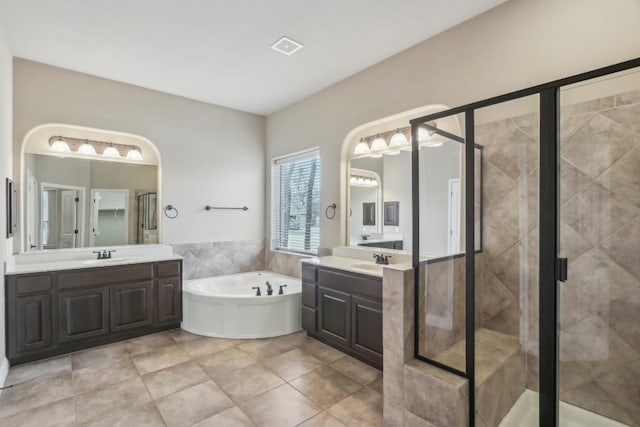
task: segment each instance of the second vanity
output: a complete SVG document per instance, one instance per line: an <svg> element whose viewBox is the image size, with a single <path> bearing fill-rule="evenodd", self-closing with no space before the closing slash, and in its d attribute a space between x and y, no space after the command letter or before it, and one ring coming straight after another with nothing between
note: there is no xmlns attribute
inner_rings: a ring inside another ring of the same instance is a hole
<svg viewBox="0 0 640 427"><path fill-rule="evenodd" d="M12 365L45 358L146 334L179 327L182 315L182 259L171 254L170 247L159 245L149 245L107 260L79 259L61 259L60 255L36 254L25 257L31 259L8 268L6 275L7 355Z"/></svg>
<svg viewBox="0 0 640 427"><path fill-rule="evenodd" d="M372 255L381 251L361 248L338 247L334 249L334 255L303 260L302 265L302 325L309 335L361 360L377 368L382 370L383 356L382 327L383 323L382 302L383 266L372 262ZM385 251L385 254L392 254L394 265L409 261L408 254Z"/></svg>

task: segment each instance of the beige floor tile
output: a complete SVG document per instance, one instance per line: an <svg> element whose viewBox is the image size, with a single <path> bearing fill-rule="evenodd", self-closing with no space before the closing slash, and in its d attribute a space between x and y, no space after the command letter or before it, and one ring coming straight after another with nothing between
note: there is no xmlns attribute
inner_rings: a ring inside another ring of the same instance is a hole
<svg viewBox="0 0 640 427"><path fill-rule="evenodd" d="M262 362L265 366L287 381L289 381L302 375L324 366L324 364L318 359L298 349L295 349L266 360Z"/></svg>
<svg viewBox="0 0 640 427"><path fill-rule="evenodd" d="M189 426L205 419L211 416L234 406L233 402L229 398L213 381L209 381L191 387L160 399L156 401L156 405L165 422L169 427L180 426Z"/></svg>
<svg viewBox="0 0 640 427"><path fill-rule="evenodd" d="M257 426L269 426L278 427L295 426L313 416L322 410L306 397L288 384L284 384L277 388L248 400L240 404L240 407Z"/></svg>
<svg viewBox="0 0 640 427"><path fill-rule="evenodd" d="M77 423L85 423L91 420L113 416L124 410L134 408L137 406L150 402L151 398L141 378L137 377L117 384L111 385L95 391L75 396Z"/></svg>
<svg viewBox="0 0 640 427"><path fill-rule="evenodd" d="M231 372L227 375L221 377L215 380L225 392L236 402L240 402L263 393L276 387L284 383L284 381L267 368L258 363L255 363L244 368Z"/></svg>
<svg viewBox="0 0 640 427"><path fill-rule="evenodd" d="M197 361L203 368L211 378L216 379L224 376L238 369L244 368L256 362L256 360L244 352L234 347L217 353L197 359Z"/></svg>
<svg viewBox="0 0 640 427"><path fill-rule="evenodd" d="M153 399L157 399L174 393L178 391L197 384L208 381L209 377L203 369L195 361L190 361L144 375L142 378L147 388Z"/></svg>
<svg viewBox="0 0 640 427"><path fill-rule="evenodd" d="M176 365L191 360L187 353L177 345L172 343L169 345L159 349L150 351L146 353L136 354L132 359L141 376L142 375Z"/></svg>
<svg viewBox="0 0 640 427"><path fill-rule="evenodd" d="M328 412L333 416L348 426L367 426L369 427L382 426L383 422L382 414L383 400L382 395L370 389L365 387L331 407Z"/></svg>
<svg viewBox="0 0 640 427"><path fill-rule="evenodd" d="M328 366L319 369L295 379L289 383L324 409L327 408L343 399L361 388L361 386L339 372Z"/></svg>
<svg viewBox="0 0 640 427"><path fill-rule="evenodd" d="M256 425L243 413L241 409L236 406L233 407L208 418L194 425L194 427L252 427Z"/></svg>
<svg viewBox="0 0 640 427"><path fill-rule="evenodd" d="M306 330L303 330L287 335L280 337L295 347L297 347L305 343L306 342L307 334Z"/></svg>
<svg viewBox="0 0 640 427"><path fill-rule="evenodd" d="M240 345L239 348L258 360L265 360L286 352L292 350L294 347L283 339L281 338L270 338L266 339L262 339L252 340Z"/></svg>
<svg viewBox="0 0 640 427"><path fill-rule="evenodd" d="M97 420L93 420L86 425L93 427L165 427L165 423L153 402L151 402L132 408L128 408L122 409L110 416L104 417Z"/></svg>
<svg viewBox="0 0 640 427"><path fill-rule="evenodd" d="M176 343L181 343L196 339L202 338L202 336L200 335L193 334L180 328L169 331L168 334Z"/></svg>
<svg viewBox="0 0 640 427"><path fill-rule="evenodd" d="M192 358L196 358L212 354L233 347L236 343L232 340L216 338L199 338L197 339L191 340L180 343L180 345Z"/></svg>
<svg viewBox="0 0 640 427"><path fill-rule="evenodd" d="M117 364L105 366L99 365L88 366L80 369L73 370L72 375L72 385L75 394L85 393L91 391L110 385L119 383L138 376L138 372L131 360L128 358Z"/></svg>
<svg viewBox="0 0 640 427"><path fill-rule="evenodd" d="M103 367L118 364L130 359L129 355L123 343L116 343L108 345L94 348L74 353L71 355L72 365L72 369L75 370L91 366L101 366Z"/></svg>
<svg viewBox="0 0 640 427"><path fill-rule="evenodd" d="M342 373L356 382L363 385L369 385L382 377L382 372L350 356L346 356L337 360L329 365L338 371Z"/></svg>
<svg viewBox="0 0 640 427"><path fill-rule="evenodd" d="M28 381L35 379L42 379L60 374L71 372L71 356L68 355L58 357L11 367L5 383L7 385L13 385Z"/></svg>
<svg viewBox="0 0 640 427"><path fill-rule="evenodd" d="M71 380L71 373L67 372L46 378L27 381L5 390L0 395L0 417L4 417L51 403L68 398L73 396L73 392Z"/></svg>
<svg viewBox="0 0 640 427"><path fill-rule="evenodd" d="M368 385L368 387L377 392L381 394L383 394L383 376L380 376L377 380L372 383Z"/></svg>
<svg viewBox="0 0 640 427"><path fill-rule="evenodd" d="M62 400L12 415L6 418L0 418L0 426L5 427L54 427L71 426L75 425L75 415L74 400L72 397Z"/></svg>
<svg viewBox="0 0 640 427"><path fill-rule="evenodd" d="M299 427L345 427L345 425L325 411L323 411L299 425Z"/></svg>
<svg viewBox="0 0 640 427"><path fill-rule="evenodd" d="M138 355L154 351L162 350L170 346L175 345L175 341L171 337L170 333L166 332L143 336L124 342L127 350L132 357Z"/></svg>
<svg viewBox="0 0 640 427"><path fill-rule="evenodd" d="M325 363L331 363L345 356L344 353L319 341L309 337L307 337L302 344L297 347L309 354L311 354Z"/></svg>

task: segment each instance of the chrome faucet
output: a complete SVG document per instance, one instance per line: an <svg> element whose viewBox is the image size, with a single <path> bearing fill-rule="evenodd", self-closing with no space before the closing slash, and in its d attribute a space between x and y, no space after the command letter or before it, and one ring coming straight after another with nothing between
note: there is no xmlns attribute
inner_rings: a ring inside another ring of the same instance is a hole
<svg viewBox="0 0 640 427"><path fill-rule="evenodd" d="M373 258L375 258L375 263L378 264L385 265L389 265L389 258L393 257L391 255L377 254L373 253Z"/></svg>
<svg viewBox="0 0 640 427"><path fill-rule="evenodd" d="M98 260L105 259L111 259L112 257L112 253L117 251L115 250L106 250L106 249L101 252L102 251L93 251L94 254L97 254L97 258Z"/></svg>

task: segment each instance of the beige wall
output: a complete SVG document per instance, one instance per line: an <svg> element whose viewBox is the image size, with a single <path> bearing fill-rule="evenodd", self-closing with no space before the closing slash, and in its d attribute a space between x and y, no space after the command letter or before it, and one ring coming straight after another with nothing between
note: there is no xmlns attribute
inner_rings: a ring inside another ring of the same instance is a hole
<svg viewBox="0 0 640 427"><path fill-rule="evenodd" d="M146 137L158 147L161 158L161 196L163 205L173 204L181 214L176 220L163 219L163 242L170 244L262 239L264 234L264 117L199 102L122 83L16 58L14 62L14 116L13 127L14 169L19 170L21 144L28 131L36 126L47 123L63 123L126 132ZM249 206L248 212L211 213L203 210L206 204Z"/></svg>
<svg viewBox="0 0 640 427"><path fill-rule="evenodd" d="M339 167L341 163L341 146L348 132L359 125L420 106L439 103L455 106L615 63L640 56L640 3L636 0L617 0L610 2L595 0L513 0L394 56L297 103L267 118L267 166L274 157L320 145L322 162L321 203L322 208L334 202L344 209L347 200L341 195ZM321 247L329 247L340 244L340 223L344 221L344 210L332 220L322 217ZM267 205L270 201L269 183L267 183ZM267 218L267 231L271 221Z"/></svg>
<svg viewBox="0 0 640 427"><path fill-rule="evenodd" d="M12 176L12 167L11 163L12 151L11 141L12 123L12 57L5 40L2 26L0 24L0 176L2 188L0 192L0 265L3 274L0 274L0 386L3 386L8 370L8 363L6 359L5 338L4 265L10 253L13 244L12 239L6 239L6 216L5 193L4 187L6 178Z"/></svg>

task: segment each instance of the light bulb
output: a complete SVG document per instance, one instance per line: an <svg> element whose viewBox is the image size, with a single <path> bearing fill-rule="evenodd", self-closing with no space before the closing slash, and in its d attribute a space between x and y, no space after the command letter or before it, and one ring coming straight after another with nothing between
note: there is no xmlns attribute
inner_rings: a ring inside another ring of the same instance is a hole
<svg viewBox="0 0 640 427"><path fill-rule="evenodd" d="M51 144L49 150L53 152L60 153L67 153L71 151L70 147L67 142L66 142L61 138L63 137L58 137L58 139Z"/></svg>
<svg viewBox="0 0 640 427"><path fill-rule="evenodd" d="M353 154L355 155L359 155L366 154L370 153L370 149L368 145L365 141L364 138L361 138L360 141L354 148Z"/></svg>
<svg viewBox="0 0 640 427"><path fill-rule="evenodd" d="M93 145L91 145L88 141L79 146L78 151L79 154L90 155L95 155L97 154L95 149Z"/></svg>
<svg viewBox="0 0 640 427"><path fill-rule="evenodd" d="M129 150L126 156L127 159L130 160L140 161L144 159L143 158L142 155L140 151L137 147L133 147L133 148Z"/></svg>
<svg viewBox="0 0 640 427"><path fill-rule="evenodd" d="M355 176L351 176L350 179L350 184L353 184L351 185L357 184L357 180Z"/></svg>
<svg viewBox="0 0 640 427"><path fill-rule="evenodd" d="M119 152L115 147L111 146L107 146L104 150L102 154L106 157L110 157L115 158L120 157L120 153Z"/></svg>
<svg viewBox="0 0 640 427"><path fill-rule="evenodd" d="M387 149L388 147L386 142L383 138L378 135L376 137L371 144L371 149L370 147L371 152L379 152Z"/></svg>
<svg viewBox="0 0 640 427"><path fill-rule="evenodd" d="M398 149L409 145L409 140L408 142L407 138L404 133L400 132L398 128L391 138L389 144L389 148L394 148Z"/></svg>

